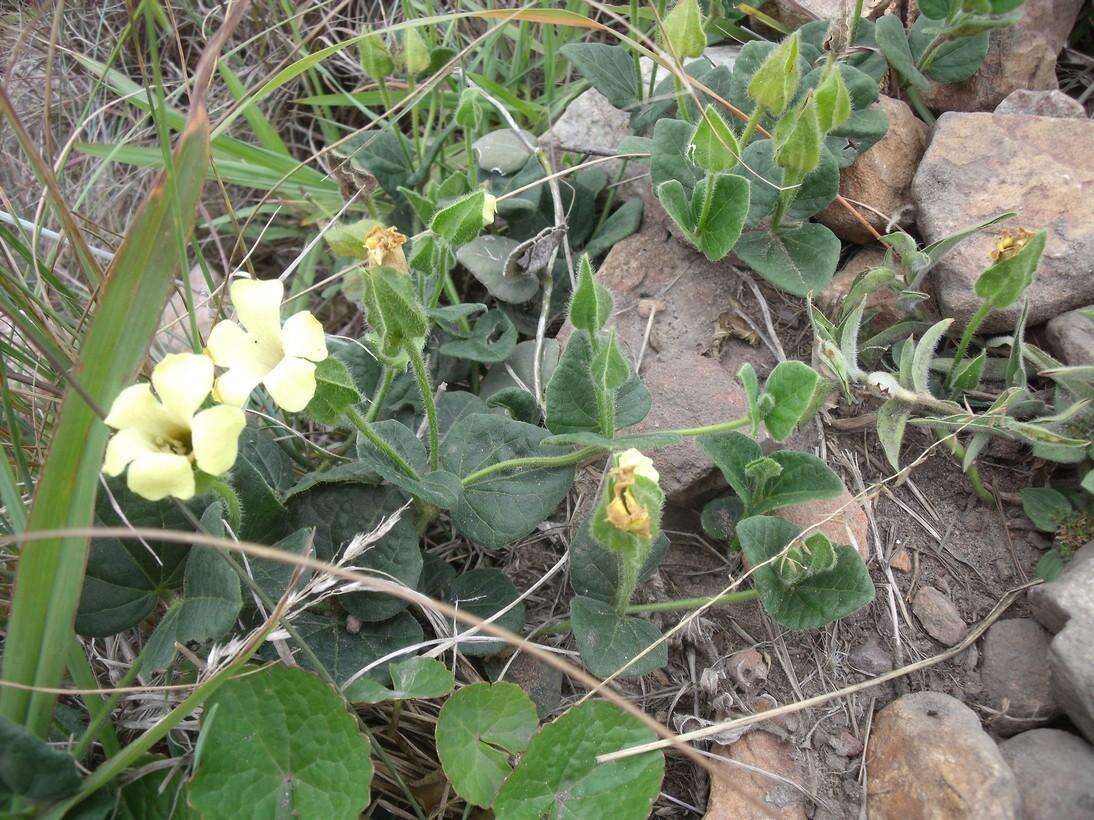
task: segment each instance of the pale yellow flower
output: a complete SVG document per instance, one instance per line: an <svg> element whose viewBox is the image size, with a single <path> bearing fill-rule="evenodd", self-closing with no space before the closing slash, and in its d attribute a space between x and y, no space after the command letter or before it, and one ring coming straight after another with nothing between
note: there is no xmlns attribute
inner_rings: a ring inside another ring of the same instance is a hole
<svg viewBox="0 0 1094 820"><path fill-rule="evenodd" d="M151 384L141 383L125 388L115 399L104 423L117 430L108 443L102 471L109 476L118 476L128 467L128 486L134 493L153 501L172 496L186 500L195 494L194 466L211 475L221 475L235 463L239 435L245 425L244 412L238 407L219 405L198 411L213 387L214 368L211 361L202 354L169 354L153 370Z"/></svg>
<svg viewBox="0 0 1094 820"><path fill-rule="evenodd" d="M283 282L277 280L236 279L230 287L231 299L242 326L230 320L221 321L211 331L205 351L215 364L227 370L216 379L213 398L231 405L243 406L256 386L261 383L278 406L289 412L299 412L308 405L316 389L315 363L328 357L325 336L321 323L308 311L299 311L281 323L280 311L284 290Z"/></svg>
<svg viewBox="0 0 1094 820"><path fill-rule="evenodd" d="M497 206L497 198L486 192L483 207L483 221L484 225L488 225L494 222Z"/></svg>
<svg viewBox="0 0 1094 820"><path fill-rule="evenodd" d="M619 453L616 458L616 466L622 470L632 469L636 475L645 477L655 483L659 483L659 473L654 467L652 459L646 456L634 447Z"/></svg>

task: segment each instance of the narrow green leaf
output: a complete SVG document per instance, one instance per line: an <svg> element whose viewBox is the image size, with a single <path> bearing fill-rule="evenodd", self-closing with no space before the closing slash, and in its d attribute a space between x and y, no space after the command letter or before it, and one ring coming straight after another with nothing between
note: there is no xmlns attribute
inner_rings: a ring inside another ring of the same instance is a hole
<svg viewBox="0 0 1094 820"><path fill-rule="evenodd" d="M916 66L916 61L912 54L907 35L900 17L896 15L885 15L875 22L875 36L879 47L892 67L907 84L924 93L930 90L930 82Z"/></svg>

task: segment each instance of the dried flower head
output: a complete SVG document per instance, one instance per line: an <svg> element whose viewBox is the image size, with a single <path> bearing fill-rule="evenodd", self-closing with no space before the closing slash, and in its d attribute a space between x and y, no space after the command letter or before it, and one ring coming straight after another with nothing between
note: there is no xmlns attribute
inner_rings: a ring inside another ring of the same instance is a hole
<svg viewBox="0 0 1094 820"><path fill-rule="evenodd" d="M1024 228L1019 228L1015 230L1005 229L991 254L993 262L999 262L1016 256L1034 236L1034 232Z"/></svg>
<svg viewBox="0 0 1094 820"><path fill-rule="evenodd" d="M372 268L386 266L407 274L409 269L402 247L406 241L407 237L394 228L376 225L369 232L364 241L365 246L368 253L368 265Z"/></svg>

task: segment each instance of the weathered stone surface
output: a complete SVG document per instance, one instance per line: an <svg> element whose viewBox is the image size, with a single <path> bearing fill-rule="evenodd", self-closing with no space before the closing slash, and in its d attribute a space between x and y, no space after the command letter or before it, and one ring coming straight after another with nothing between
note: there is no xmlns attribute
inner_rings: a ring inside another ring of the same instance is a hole
<svg viewBox="0 0 1094 820"><path fill-rule="evenodd" d="M612 106L604 95L595 89L590 88L572 101L551 128L540 138L542 142L556 141L564 150L601 155L614 153L622 139L630 134L629 114Z"/></svg>
<svg viewBox="0 0 1094 820"><path fill-rule="evenodd" d="M920 160L929 142L929 130L926 124L917 118L906 103L883 95L872 106L888 114L889 130L880 141L841 171L840 193L853 204L862 205L858 209L879 233L886 234L889 220L908 206L910 186ZM817 215L817 220L831 228L840 238L861 244L872 242L873 236L848 210L836 201Z"/></svg>
<svg viewBox="0 0 1094 820"><path fill-rule="evenodd" d="M762 6L763 11L779 20L793 30L817 19L831 19L839 17L847 11L843 0L774 0ZM866 0L863 5L863 16L872 19L879 15L891 4L892 0Z"/></svg>
<svg viewBox="0 0 1094 820"><path fill-rule="evenodd" d="M1051 353L1068 365L1081 365L1094 363L1094 304L1058 316L1048 321L1045 328L1045 334Z"/></svg>
<svg viewBox="0 0 1094 820"><path fill-rule="evenodd" d="M982 691L990 708L1003 714L988 719L987 726L992 732L1007 736L1043 725L1058 713L1059 709L1052 691L1048 653L1051 635L1033 619L1018 618L999 621L991 626L983 641L981 675Z"/></svg>
<svg viewBox="0 0 1094 820"><path fill-rule="evenodd" d="M802 820L806 817L804 796L801 791L778 777L801 783L804 776L803 768L794 756L794 749L788 742L761 729L749 732L730 746L714 746L713 753L753 768L747 768L724 762L717 763L720 773L712 777L705 820L760 820L770 818L781 820ZM755 769L770 773L773 777L762 774Z"/></svg>
<svg viewBox="0 0 1094 820"><path fill-rule="evenodd" d="M872 676L880 675L893 669L892 653L884 646L876 635L870 635L864 642L850 651L849 662L853 669L862 673Z"/></svg>
<svg viewBox="0 0 1094 820"><path fill-rule="evenodd" d="M965 820L1015 818L1019 816L1020 800L1014 777L995 744L982 729L975 713L953 697L938 692L920 692L902 696L875 715L866 754L867 776L867 811L874 820L911 820L915 818L961 818Z"/></svg>
<svg viewBox="0 0 1094 820"><path fill-rule="evenodd" d="M933 587L927 585L920 587L912 601L912 610L928 634L945 645L952 646L960 642L967 633L967 626L949 597Z"/></svg>
<svg viewBox="0 0 1094 820"><path fill-rule="evenodd" d="M1077 551L1059 578L1030 591L1029 599L1033 616L1051 632L1057 633L1050 646L1049 657L1054 695L1063 710L1089 741L1094 742L1094 652L1090 651L1094 643L1094 541Z"/></svg>
<svg viewBox="0 0 1094 820"><path fill-rule="evenodd" d="M1062 312L1094 301L1094 146L1094 122L1016 115L947 113L940 118L911 188L922 238L929 243L1007 210L1018 212L1009 225L1048 230L1047 246L1035 279L1027 292L1031 304L1029 320L1030 327ZM966 240L944 257L931 273L941 313L963 325L981 304L973 289L976 278L991 262L990 254L1006 225L1000 224ZM1020 311L1019 305L990 313L981 330L992 332L1011 329Z"/></svg>
<svg viewBox="0 0 1094 820"><path fill-rule="evenodd" d="M818 297L818 304L830 319L838 314L858 275L867 270L881 266L884 260L885 252L881 246L874 244L863 248L853 255L835 275L833 279ZM887 288L883 288L872 293L867 299L867 315L872 313L877 324L882 327L886 327L904 319L906 315L897 307L896 294Z"/></svg>
<svg viewBox="0 0 1094 820"><path fill-rule="evenodd" d="M1084 107L1078 100L1059 90L1040 90L1018 89L1009 94L994 110L996 114L1020 114L1060 118L1078 118L1083 119L1087 117Z"/></svg>
<svg viewBox="0 0 1094 820"><path fill-rule="evenodd" d="M770 514L786 520L804 530L823 521L813 530L825 534L833 543L853 545L865 561L870 558L869 521L862 507L846 487L842 493L834 498L810 501L777 509Z"/></svg>
<svg viewBox="0 0 1094 820"><path fill-rule="evenodd" d="M1057 89L1056 59L1072 29L1084 0L1038 0L1022 4L1023 16L1017 24L991 32L988 54L976 74L968 80L957 83L933 83L929 92L922 97L928 107L936 111L990 111L1016 89Z"/></svg>
<svg viewBox="0 0 1094 820"><path fill-rule="evenodd" d="M1067 732L1051 729L1034 729L1011 738L1000 744L1000 751L1013 772L1021 798L1022 816L1031 820L1041 818L1063 820L1094 817L1094 749L1080 738Z"/></svg>

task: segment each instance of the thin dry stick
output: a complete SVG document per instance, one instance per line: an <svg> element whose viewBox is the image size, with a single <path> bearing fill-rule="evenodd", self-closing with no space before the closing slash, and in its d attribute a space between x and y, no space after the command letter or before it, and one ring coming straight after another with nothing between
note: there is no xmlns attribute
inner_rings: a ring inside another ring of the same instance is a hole
<svg viewBox="0 0 1094 820"><path fill-rule="evenodd" d="M999 601L988 615L958 644L936 655L891 671L871 679L787 705L744 717L729 720L676 736L672 740L666 739L627 748L598 756L597 762L604 763L671 746L678 746L676 742L697 740L817 706L836 698L845 697L931 666L958 655L973 644L1013 603L1022 592L1043 582L1039 580L1012 589Z"/></svg>

